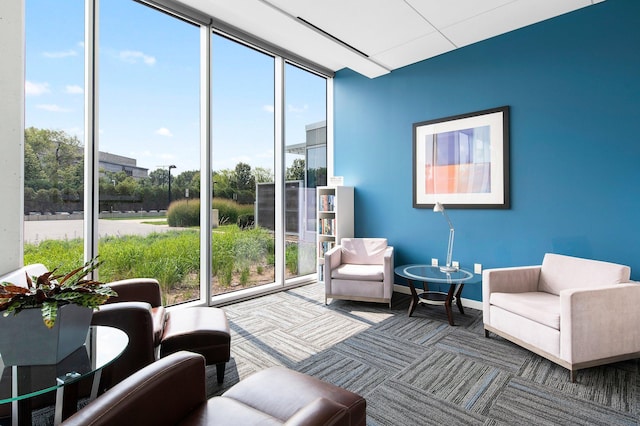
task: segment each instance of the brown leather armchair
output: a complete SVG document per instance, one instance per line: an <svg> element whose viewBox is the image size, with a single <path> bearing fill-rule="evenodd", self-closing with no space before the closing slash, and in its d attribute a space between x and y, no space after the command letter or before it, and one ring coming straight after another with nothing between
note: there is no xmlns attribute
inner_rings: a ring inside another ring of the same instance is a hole
<svg viewBox="0 0 640 426"><path fill-rule="evenodd" d="M101 390L107 389L159 358L179 350L189 350L203 354L208 364L216 364L218 383L223 381L226 362L230 359L230 334L226 316L222 310L215 308L186 308L168 312L162 305L161 289L157 280L150 278L136 278L110 282L109 286L119 294L111 298L93 314L92 325L103 325L116 327L126 332L129 337L129 345L118 359L103 371L103 378L101 382Z"/></svg>
<svg viewBox="0 0 640 426"><path fill-rule="evenodd" d="M281 367L273 367L254 374L235 385L221 396L206 400L205 362L201 355L182 351L170 355L155 362L134 374L105 393L63 422L63 426L79 426L83 425L104 426L128 424L161 426L166 425L321 425L365 426L366 421L366 401L361 396L310 376Z"/></svg>

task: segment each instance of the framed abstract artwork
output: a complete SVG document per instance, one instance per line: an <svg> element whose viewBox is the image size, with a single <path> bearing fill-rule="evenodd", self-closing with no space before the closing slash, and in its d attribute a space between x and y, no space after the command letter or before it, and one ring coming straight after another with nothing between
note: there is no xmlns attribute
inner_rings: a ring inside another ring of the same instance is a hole
<svg viewBox="0 0 640 426"><path fill-rule="evenodd" d="M437 201L449 208L494 209L510 209L509 184L509 106L504 106L491 109L449 117L420 122L413 124L413 208L433 208Z"/></svg>

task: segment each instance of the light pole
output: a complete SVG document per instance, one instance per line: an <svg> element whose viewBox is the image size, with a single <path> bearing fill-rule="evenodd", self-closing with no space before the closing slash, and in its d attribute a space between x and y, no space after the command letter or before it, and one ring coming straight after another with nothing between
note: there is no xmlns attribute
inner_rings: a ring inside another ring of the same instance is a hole
<svg viewBox="0 0 640 426"><path fill-rule="evenodd" d="M167 208L168 208L171 202L171 169L173 169L177 167L174 165L169 165L168 168L168 204Z"/></svg>

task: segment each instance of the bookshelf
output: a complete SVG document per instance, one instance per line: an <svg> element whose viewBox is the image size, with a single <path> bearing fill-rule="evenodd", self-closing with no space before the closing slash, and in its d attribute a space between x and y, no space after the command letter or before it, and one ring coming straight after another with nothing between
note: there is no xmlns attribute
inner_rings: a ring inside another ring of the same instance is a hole
<svg viewBox="0 0 640 426"><path fill-rule="evenodd" d="M317 188L317 263L318 281L324 281L324 253L338 244L342 238L350 237L354 237L354 188L347 186L324 186Z"/></svg>

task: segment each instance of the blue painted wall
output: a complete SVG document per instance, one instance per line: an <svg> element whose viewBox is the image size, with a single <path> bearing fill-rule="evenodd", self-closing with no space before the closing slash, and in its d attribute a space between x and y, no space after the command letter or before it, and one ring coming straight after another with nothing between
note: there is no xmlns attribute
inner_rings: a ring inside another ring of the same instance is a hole
<svg viewBox="0 0 640 426"><path fill-rule="evenodd" d="M486 268L540 263L545 251L616 262L632 266L632 278L640 281L640 2L636 0L609 0L595 5L394 71L387 75L372 80L346 69L335 76L335 175L345 176L345 184L356 186L355 213L355 236L385 236L396 249L396 264L431 261L432 256L444 261L449 230L441 214L412 207L412 123L507 105L511 107L511 210L447 210L456 230L454 258L466 266L478 262ZM465 298L481 300L480 287L465 287Z"/></svg>

